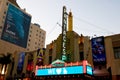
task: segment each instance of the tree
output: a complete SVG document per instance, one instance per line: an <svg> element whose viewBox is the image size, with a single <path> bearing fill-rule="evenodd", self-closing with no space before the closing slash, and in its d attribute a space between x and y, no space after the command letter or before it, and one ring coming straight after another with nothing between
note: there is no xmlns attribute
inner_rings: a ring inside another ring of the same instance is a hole
<svg viewBox="0 0 120 80"><path fill-rule="evenodd" d="M4 66L5 64L5 70L6 72L7 65L11 63L12 60L11 59L12 54L8 53L6 54L1 54L2 56L0 58L0 64L2 64L2 69Z"/></svg>

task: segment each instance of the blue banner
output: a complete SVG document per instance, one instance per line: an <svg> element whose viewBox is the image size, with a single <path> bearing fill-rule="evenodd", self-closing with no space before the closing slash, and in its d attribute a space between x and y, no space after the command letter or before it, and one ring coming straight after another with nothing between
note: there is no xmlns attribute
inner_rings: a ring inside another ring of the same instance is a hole
<svg viewBox="0 0 120 80"><path fill-rule="evenodd" d="M24 51L23 53L22 51L19 55L19 58L17 68L17 72L20 73L22 72L24 63L25 55Z"/></svg>
<svg viewBox="0 0 120 80"><path fill-rule="evenodd" d="M11 4L9 4L7 13L5 21L3 30L2 34L1 39L17 45L22 47L26 48L27 44L27 41L28 37L29 29L31 21L31 16L30 16L23 12L22 11Z"/></svg>
<svg viewBox="0 0 120 80"><path fill-rule="evenodd" d="M92 50L93 62L94 65L106 64L106 57L105 48L104 41L104 37L96 37L98 38L93 38L91 41L92 46Z"/></svg>

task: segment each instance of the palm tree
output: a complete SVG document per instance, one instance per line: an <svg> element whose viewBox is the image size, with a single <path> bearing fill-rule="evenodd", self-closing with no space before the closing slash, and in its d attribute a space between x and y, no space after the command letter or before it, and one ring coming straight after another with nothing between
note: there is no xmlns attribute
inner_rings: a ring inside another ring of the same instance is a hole
<svg viewBox="0 0 120 80"><path fill-rule="evenodd" d="M2 54L1 53L2 56L0 58L0 64L2 64L2 69L5 65L4 73L6 71L7 65L11 63L12 60L11 59L12 54L8 53L6 54L8 55Z"/></svg>

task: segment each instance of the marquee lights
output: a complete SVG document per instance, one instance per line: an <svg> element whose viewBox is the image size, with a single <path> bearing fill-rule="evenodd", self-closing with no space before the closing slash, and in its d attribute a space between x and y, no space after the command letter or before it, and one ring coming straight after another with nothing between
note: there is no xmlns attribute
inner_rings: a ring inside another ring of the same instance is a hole
<svg viewBox="0 0 120 80"><path fill-rule="evenodd" d="M93 75L92 67L88 64L86 60L84 61L81 63L82 62L71 63L73 62L69 63L65 63L65 66L61 67L52 67L52 65L48 65L47 67L47 65L38 67L37 65L36 68L36 76L40 76L55 75L61 75L76 74L86 74Z"/></svg>
<svg viewBox="0 0 120 80"><path fill-rule="evenodd" d="M70 66L76 66L86 64L84 65L92 66L86 62L88 61L84 61L82 62L76 62L72 63L74 62L69 63L65 63L64 67L65 65L65 67ZM50 65L38 66L38 68L52 68L52 67L51 63Z"/></svg>

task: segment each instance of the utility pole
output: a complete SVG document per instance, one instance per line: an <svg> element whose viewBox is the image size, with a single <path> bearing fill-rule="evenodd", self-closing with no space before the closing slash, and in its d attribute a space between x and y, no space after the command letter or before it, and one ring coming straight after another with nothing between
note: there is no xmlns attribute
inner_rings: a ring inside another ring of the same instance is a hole
<svg viewBox="0 0 120 80"><path fill-rule="evenodd" d="M63 10L62 19L62 60L65 61L67 60L66 51L66 39L67 25L67 15L66 8L67 7L63 6Z"/></svg>

